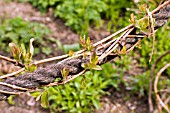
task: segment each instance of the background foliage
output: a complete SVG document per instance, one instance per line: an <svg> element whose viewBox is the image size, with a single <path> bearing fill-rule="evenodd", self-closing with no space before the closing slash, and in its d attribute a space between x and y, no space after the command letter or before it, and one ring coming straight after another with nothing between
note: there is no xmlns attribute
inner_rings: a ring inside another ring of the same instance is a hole
<svg viewBox="0 0 170 113"><path fill-rule="evenodd" d="M82 35L87 34L88 32L89 27L94 27L99 28L103 26L104 22L108 23L107 25L107 29L110 31L115 31L117 27L123 27L128 24L127 23L126 21L128 20L127 15L131 14L127 12L126 13L126 8L131 6L134 3L130 0L126 0L122 1L118 0L18 0L24 2L26 1L29 2L35 6L42 11L46 11L50 8L52 8L54 11L54 16L62 18L65 22L65 26L66 25L70 27L77 32ZM118 21L119 25L115 24L116 21L117 23Z"/></svg>
<svg viewBox="0 0 170 113"><path fill-rule="evenodd" d="M150 69L157 57L164 53L166 50L170 49L170 34L169 30L170 22L156 32L155 48L152 61L149 63L150 54L152 50L152 38L148 38L144 39L141 43L141 49L135 47L135 52L131 52L131 53L127 55L117 59L116 62L109 63L102 65L103 71L93 71L92 73L88 72L83 76L77 78L71 82L65 85L57 87L51 87L47 88L49 99L50 104L49 108L50 108L52 112L62 111L73 112L89 112L100 107L100 97L104 94L108 94L110 93L106 90L112 87L116 90L121 90L120 84L124 84L125 88L140 96L147 95L149 85L149 81ZM128 0L67 0L18 0L24 2L29 2L40 10L42 11L46 11L50 8L52 8L54 12L54 17L58 17L64 20L66 25L70 27L81 35L88 32L89 27L97 27L95 28L105 27L109 31L115 31L129 24L128 20L130 13L125 10L129 7L133 8L135 7L133 2ZM37 45L45 45L44 38L45 35L49 35L50 31L44 25L25 21L20 18L10 19L1 21L0 30L0 43L1 49L5 51L7 44L11 41L19 44L23 43L27 45L29 42L30 38L34 38L36 40L34 46L37 49L42 47ZM131 69L131 63L134 59L138 61L139 67L145 70L144 72L140 74L135 76L129 75L124 74ZM170 55L161 60L163 61L157 66L157 70L159 69L169 61ZM159 84L161 88L164 85L170 85L170 80L166 79ZM170 73L170 69L168 69L164 74ZM151 7L155 7L156 3L152 3ZM127 77L129 81L128 82L123 78Z"/></svg>
<svg viewBox="0 0 170 113"><path fill-rule="evenodd" d="M38 23L33 22L25 21L19 17L15 17L17 18L1 20L0 23L0 43L1 47L0 49L4 51L8 51L9 53L9 49L7 48L9 43L13 42L14 43L19 44L19 45L23 43L24 44L28 47L30 39L33 38L36 40L34 42L35 54L39 53L41 47L42 50L44 48L41 46L45 46L45 44L44 37L50 34L50 31L45 25Z"/></svg>

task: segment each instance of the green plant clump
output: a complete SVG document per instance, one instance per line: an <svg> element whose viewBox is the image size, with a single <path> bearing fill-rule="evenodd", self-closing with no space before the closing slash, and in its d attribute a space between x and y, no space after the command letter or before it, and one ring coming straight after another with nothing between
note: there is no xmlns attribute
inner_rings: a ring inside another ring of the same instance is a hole
<svg viewBox="0 0 170 113"><path fill-rule="evenodd" d="M86 112L86 113L90 112L95 109L98 109L100 106L100 101L99 101L102 94L108 94L108 92L104 90L109 87L113 87L117 88L121 81L121 78L122 74L115 74L117 71L117 69L113 69L113 64L108 63L102 66L104 70L108 70L106 71L101 71L85 72L87 73L83 76L77 77L76 79L71 82L67 83L67 84L55 87L50 87L47 89L49 97L50 106L49 108L53 111L51 112L63 111L76 113L77 112L81 113Z"/></svg>
<svg viewBox="0 0 170 113"><path fill-rule="evenodd" d="M118 27L124 27L128 22L128 18L125 18L127 14L126 8L131 6L133 2L128 0L129 1L111 0L18 0L24 2L26 1L29 2L33 4L33 6L37 7L42 11L46 11L49 9L47 8L52 8L54 11L54 15L55 17L59 17L65 20L65 24L70 27L78 33L83 35L88 33L88 29L90 26L95 26L98 28L102 26L104 21L102 20L106 19L109 21L107 27L108 25L108 30L111 31L113 27L114 29L114 30ZM116 24L118 23L119 25Z"/></svg>
<svg viewBox="0 0 170 113"><path fill-rule="evenodd" d="M1 47L0 49L6 51L10 51L7 48L8 44L12 42L16 44L24 44L27 48L29 45L30 39L33 38L34 38L35 42L34 40L35 53L38 53L40 48L45 44L44 41L43 37L48 35L50 34L50 30L42 24L37 23L33 22L25 21L22 19L18 17L11 19L7 19L1 22L0 25L0 43Z"/></svg>

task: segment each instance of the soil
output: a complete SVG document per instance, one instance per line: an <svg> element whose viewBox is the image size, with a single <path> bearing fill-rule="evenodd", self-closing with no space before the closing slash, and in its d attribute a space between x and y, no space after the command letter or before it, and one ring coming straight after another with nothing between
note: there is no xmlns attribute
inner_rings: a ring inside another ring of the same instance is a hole
<svg viewBox="0 0 170 113"><path fill-rule="evenodd" d="M79 39L79 35L72 31L69 27L65 26L63 21L59 18L55 18L52 16L53 14L51 9L49 9L48 13L44 14L40 13L37 9L33 8L29 3L7 2L5 2L2 0L0 2L0 18L12 18L16 17L21 16L24 20L37 22L42 23L49 27L52 32L51 37L55 38L61 41L62 44L71 44L78 43ZM136 113L147 113L148 109L147 100L147 96L139 98L137 95L132 95L130 91L123 89L120 91L115 91L114 89L110 89L109 91L111 95L107 97L107 95L103 96L101 100L102 106L100 109L95 111L95 113L131 113L129 112ZM15 104L14 105L10 105L9 103L5 101L1 101L0 104L1 113L49 113L49 111L45 109L44 109L40 106L39 102L36 102L35 99L28 94L23 94L18 96L14 97ZM104 29L103 28L99 29L90 28L89 31L89 35L92 40L96 41L100 40L104 37L109 36L107 35L111 34ZM39 59L47 57L52 57L63 54L64 53L60 51L56 51L49 55L50 56L42 55L36 56L35 60L36 59ZM0 67L5 67L2 65L10 66L10 69L13 68L10 64L1 63ZM9 70L0 68L5 72L2 73L9 73L15 70ZM48 45L56 49L57 45L55 44L52 45ZM132 72L128 72L126 73L130 73Z"/></svg>

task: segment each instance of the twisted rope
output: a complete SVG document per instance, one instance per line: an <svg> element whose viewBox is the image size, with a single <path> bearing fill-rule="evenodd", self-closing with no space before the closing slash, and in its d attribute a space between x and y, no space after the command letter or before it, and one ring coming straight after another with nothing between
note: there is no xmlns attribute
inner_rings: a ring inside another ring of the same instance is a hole
<svg viewBox="0 0 170 113"><path fill-rule="evenodd" d="M2 100L6 99L9 95L16 94L20 94L24 92L34 90L42 86L46 86L55 85L55 80L57 78L63 78L61 72L64 68L68 69L69 70L69 74L72 78L65 81L68 81L72 79L85 72L86 71L82 66L82 64L88 63L91 55L93 54L89 53L86 54L88 54L86 58L83 57L84 52L86 52L85 50L81 50L81 52L78 52L75 56L71 57L69 57L59 62L58 63L45 68L38 69L35 71L31 73L27 73L19 75L20 76L8 78L2 82L0 82L0 100ZM121 54L113 51L116 50L121 51L125 46L126 48L126 52L130 51L131 50L137 45L140 40L144 38L144 34L141 33L137 34L134 25L129 25L121 30L109 36L93 45L95 48L95 52L99 58L98 66L99 65L101 65L115 58ZM153 18L157 19L156 20L156 25L155 29L156 29L163 26L167 21L170 16L170 5L169 5L165 6L154 14L153 13ZM168 5L170 2L170 1L168 1Z"/></svg>

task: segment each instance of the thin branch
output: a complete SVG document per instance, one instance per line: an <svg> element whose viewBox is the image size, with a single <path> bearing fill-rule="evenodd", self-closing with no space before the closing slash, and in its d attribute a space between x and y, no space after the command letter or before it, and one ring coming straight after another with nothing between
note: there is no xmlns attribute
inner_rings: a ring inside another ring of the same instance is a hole
<svg viewBox="0 0 170 113"><path fill-rule="evenodd" d="M105 54L103 54L98 58L99 62L104 58L108 56L111 52L114 52L112 51L118 47L118 41L120 41L120 39L126 35L128 33L129 29L128 29L119 37L118 37L114 43L110 45L110 47L103 53Z"/></svg>
<svg viewBox="0 0 170 113"><path fill-rule="evenodd" d="M170 67L170 63L169 63L162 68L160 70L157 74L157 75L154 82L154 91L156 96L157 102L157 106L160 113L162 113L161 107L162 106L168 113L170 113L170 110L169 109L164 103L161 99L158 93L158 91L157 87L159 78L164 71L169 67ZM161 106L160 106L160 105L161 105Z"/></svg>
<svg viewBox="0 0 170 113"><path fill-rule="evenodd" d="M31 89L24 88L14 85L9 84L2 82L0 82L0 85L2 85L10 87L14 89L22 90L26 91Z"/></svg>
<svg viewBox="0 0 170 113"><path fill-rule="evenodd" d="M36 65L48 62L56 60L61 60L68 57L68 54L60 56L59 56L45 59L37 61L34 62L35 66Z"/></svg>
<svg viewBox="0 0 170 113"><path fill-rule="evenodd" d="M1 90L0 91L2 93L13 95L19 95L25 92L13 92Z"/></svg>
<svg viewBox="0 0 170 113"><path fill-rule="evenodd" d="M170 102L170 96L164 101L165 104L169 104L167 103ZM170 92L169 91L169 93L170 93Z"/></svg>
<svg viewBox="0 0 170 113"><path fill-rule="evenodd" d="M147 11L149 18L149 23L151 31L151 34L153 38L152 45L152 51L150 57L149 62L151 62L154 51L154 46L155 38L155 34L154 30L155 32L154 27L154 20L151 13L150 14L149 9L147 9Z"/></svg>
<svg viewBox="0 0 170 113"><path fill-rule="evenodd" d="M147 36L141 35L128 35L127 38L136 38L134 37L139 38L143 38Z"/></svg>
<svg viewBox="0 0 170 113"><path fill-rule="evenodd" d="M19 70L12 73L0 76L0 79L2 79L13 76L22 72L26 69L24 68L23 68L19 69Z"/></svg>
<svg viewBox="0 0 170 113"><path fill-rule="evenodd" d="M94 47L98 45L102 44L107 41L111 39L115 36L116 36L121 33L127 30L128 29L132 28L132 27L135 25L131 24L130 25L124 28L109 36L94 44Z"/></svg>
<svg viewBox="0 0 170 113"><path fill-rule="evenodd" d="M111 35L98 42L92 45L95 47L111 39L115 36L128 29L134 26L132 24L126 27ZM68 54L60 56L44 59L39 61L35 61L34 64L36 64L36 65L48 62L56 60L61 60L68 57ZM85 51L85 50L86 49L75 52L75 54L79 54Z"/></svg>
<svg viewBox="0 0 170 113"><path fill-rule="evenodd" d="M170 4L170 0L167 1L160 5L150 13L153 14L159 11L159 10L163 8L169 4Z"/></svg>
<svg viewBox="0 0 170 113"><path fill-rule="evenodd" d="M148 97L148 101L150 112L154 111L153 110L152 96L152 85L154 73L156 66L157 65L159 61L161 61L162 58L169 54L170 54L170 50L166 52L157 58L152 67L151 70L150 76L149 87Z"/></svg>
<svg viewBox="0 0 170 113"><path fill-rule="evenodd" d="M61 82L57 82L51 83L45 86L56 86L60 85L65 84L70 81L85 73L87 71L85 70L84 70L79 73L75 75L74 74L71 78L64 80L66 81Z"/></svg>
<svg viewBox="0 0 170 113"><path fill-rule="evenodd" d="M25 65L19 62L17 62L17 61L4 56L0 55L0 59L2 59L9 62L13 63L14 65L22 67L22 68L26 66Z"/></svg>
<svg viewBox="0 0 170 113"><path fill-rule="evenodd" d="M161 93L170 93L170 89L162 89L158 92Z"/></svg>

